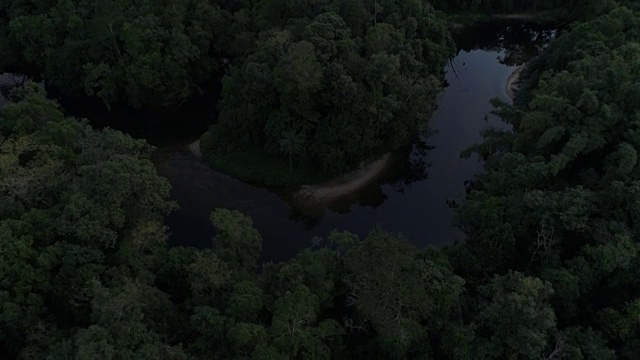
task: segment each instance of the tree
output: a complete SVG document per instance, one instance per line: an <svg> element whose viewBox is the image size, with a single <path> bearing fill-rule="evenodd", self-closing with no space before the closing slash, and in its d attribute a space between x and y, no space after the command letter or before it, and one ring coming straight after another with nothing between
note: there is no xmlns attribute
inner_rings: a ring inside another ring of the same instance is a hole
<svg viewBox="0 0 640 360"><path fill-rule="evenodd" d="M478 358L485 359L537 359L543 356L549 340L555 328L555 315L547 300L553 291L549 283L545 283L538 279L526 277L519 273L511 272L503 276L497 276L487 285L480 289L482 295L486 298L485 302L481 303L478 315L475 321L476 331L476 338L475 353Z"/></svg>
<svg viewBox="0 0 640 360"><path fill-rule="evenodd" d="M65 356L84 353L77 344L63 340L74 334L80 324L91 324L92 303L97 297L91 284L120 277L149 278L148 268L154 263L166 239L162 218L175 206L168 199L169 186L166 180L158 177L150 158L152 149L146 142L136 140L112 130L95 131L82 121L65 117L55 103L46 98L43 89L31 82L16 91L16 101L0 109L0 228L0 253L3 259L0 268L0 306L3 310L0 319L0 342L8 357L31 354L37 358L58 348ZM120 341L101 324L86 332L86 354L93 354L97 343L108 337L105 344L118 348ZM122 347L137 352L138 345L123 342ZM124 293L134 291L130 287ZM162 296L155 296L161 302Z"/></svg>
<svg viewBox="0 0 640 360"><path fill-rule="evenodd" d="M145 316L145 305L151 300L171 306L170 302L163 301L165 296L150 287L142 286L133 282L129 282L111 289L104 288L99 284L94 284L96 294L92 303L92 316L94 324L88 328L79 330L75 340L77 348L76 358L81 359L109 358L136 359L142 357L147 358L170 359L183 358L185 355L179 347L167 346L153 329L153 324L149 324L149 317ZM173 311L170 307L163 310ZM153 309L157 311L162 309Z"/></svg>
<svg viewBox="0 0 640 360"><path fill-rule="evenodd" d="M344 331L335 320L329 319L321 321L317 319L319 308L318 298L304 286L298 286L276 301L272 322L270 329L271 341L275 346L292 357L300 356L321 359L331 359L331 349L323 342L328 338L341 335Z"/></svg>
<svg viewBox="0 0 640 360"><path fill-rule="evenodd" d="M289 160L290 170L293 171L292 156L301 152L304 141L301 135L292 131L283 133L283 136L279 143L282 151L289 156Z"/></svg>
<svg viewBox="0 0 640 360"><path fill-rule="evenodd" d="M450 250L456 269L468 279L471 286L485 294L508 286L508 295L492 295L496 305L480 305L476 331L478 352L486 357L518 357L563 356L569 358L610 358L633 346L631 340L620 340L618 333L605 330L607 322L621 328L614 315L601 322L596 314L605 308L608 315L619 312L640 295L640 287L635 278L638 274L636 237L638 172L637 150L639 145L634 69L640 62L637 14L622 6L576 25L549 45L548 50L532 61L523 73L523 90L515 106L497 103L496 113L513 127L507 131L493 130L486 132L484 143L473 148L486 162L485 172L477 177L470 187L467 200L459 209L458 220L469 235L464 243ZM486 285L482 285L491 272L503 275ZM553 329L554 321L552 308L558 316L559 331ZM510 334L529 339L524 343ZM538 279L549 281L555 291L551 293L549 284ZM512 271L521 271L529 276L517 275ZM491 340L490 334L501 334Z"/></svg>
<svg viewBox="0 0 640 360"><path fill-rule="evenodd" d="M408 352L413 351L423 355L429 354L430 349L422 349L429 333L440 331L449 318L457 312L462 289L463 281L452 273L447 265L429 256L422 256L417 249L403 240L380 230L375 230L361 243L349 249L345 259L345 281L349 290L348 304L354 307L359 315L373 327L380 347L391 356L398 358L406 357Z"/></svg>
<svg viewBox="0 0 640 360"><path fill-rule="evenodd" d="M218 232L214 240L214 248L219 255L228 263L235 267L249 271L255 267L261 251L262 239L259 233L254 229L252 219L235 210L221 209L217 209L211 213L210 220L213 225Z"/></svg>
<svg viewBox="0 0 640 360"><path fill-rule="evenodd" d="M228 27L226 13L207 1L193 0L179 3L144 1L133 4L125 1L68 0L62 2L33 6L28 2L18 1L9 6L3 4L0 13L9 15L0 28L3 35L3 48L13 48L0 63L37 78L43 77L49 86L55 88L67 97L96 96L108 106L121 100L135 107L177 105L199 91L198 85L212 78L218 66L216 40Z"/></svg>
<svg viewBox="0 0 640 360"><path fill-rule="evenodd" d="M512 128L485 132L485 142L468 150L480 153L486 168L469 187L466 201L458 207L458 222L467 234L465 241L445 248L420 250L399 236L375 229L363 241L353 234L336 232L285 262L260 264L261 237L249 217L229 209L213 210L210 219L217 232L211 249L167 247L164 218L175 206L169 198L169 183L158 176L150 159L153 147L116 131L92 129L85 121L69 117L33 82L15 90L12 103L0 110L0 347L5 358L125 358L234 358L279 359L302 358L594 359L635 358L640 348L640 248L638 228L640 217L640 123L639 119L640 17L632 10L619 7L569 28L523 71L523 90L514 106L496 102L496 111ZM225 2L224 21L237 18L241 31L253 9L265 10L254 20L262 31L254 37L246 30L229 54L239 54L226 81L225 116L218 125L242 142L255 142L268 151L281 154L283 134L293 139L287 146L291 170L293 153L308 163L323 164L356 161L362 153L395 146L410 137L437 85L437 79L429 76L448 51L438 16L424 1L377 0L373 2L320 0L315 2L293 1ZM23 42L26 67L90 47L95 35L72 31L86 28L104 30L99 21L114 21L95 52L108 45L111 56L136 56L133 67L160 64L168 70L191 52L140 54L176 37L167 51L189 48L179 25L200 15L185 14L183 6L198 5L210 9L209 3L123 5L102 3L81 4L66 0L55 3L0 2L1 33L8 36L7 42ZM69 65L72 70L48 75L63 82L78 74L83 55L66 64L52 62L50 71ZM155 81L146 70L136 74L132 97L142 96ZM206 46L210 35L194 24L187 31ZM80 16L84 10L102 9L108 15ZM295 154L295 136L307 147ZM105 96L121 85L103 88ZM219 40L229 45L233 35ZM65 49L60 54L41 49ZM136 6L149 6L143 15Z"/></svg>
<svg viewBox="0 0 640 360"><path fill-rule="evenodd" d="M625 358L632 358L640 348L640 342L638 341L640 306L640 300L635 300L620 309L607 308L602 312L601 319L604 329L606 329L610 336L616 340L622 346L619 355Z"/></svg>
<svg viewBox="0 0 640 360"><path fill-rule="evenodd" d="M333 175L354 169L364 160L382 152L399 148L417 135L433 109L435 98L440 86L438 75L452 50L452 42L442 18L429 4L416 5L414 9L404 9L403 2L392 1L377 4L371 23L356 21L352 13L367 12L365 4L352 3L348 6L334 1L322 1L313 6L292 3L260 1L257 5L261 15L256 20L260 29L256 46L246 57L237 59L224 80L220 108L220 121L212 132L218 133L216 144L207 151L223 153L230 146L242 151L243 147L257 146L275 156L287 155L292 170L292 155L299 155L302 165Z"/></svg>

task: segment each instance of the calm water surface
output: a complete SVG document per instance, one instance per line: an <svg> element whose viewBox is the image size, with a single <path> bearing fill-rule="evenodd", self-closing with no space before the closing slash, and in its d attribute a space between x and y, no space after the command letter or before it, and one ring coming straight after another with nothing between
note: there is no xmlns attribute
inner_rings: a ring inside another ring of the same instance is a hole
<svg viewBox="0 0 640 360"><path fill-rule="evenodd" d="M314 242L321 241L334 229L345 230L364 236L377 225L389 231L402 233L408 240L421 247L449 244L464 237L452 224L454 214L447 204L447 199L460 199L464 195L465 183L483 169L476 156L466 160L460 158L460 153L469 146L481 140L481 131L489 126L504 127L504 123L491 114L490 99L497 97L509 101L505 91L506 80L516 67L536 52L554 33L548 29L538 29L516 24L496 24L472 29L457 37L476 41L459 41L460 51L445 69L448 85L440 95L437 110L429 123L430 134L423 136L410 150L396 154L394 163L381 178L353 197L329 208L316 206L302 209L291 205L275 192L245 184L213 170L185 149L186 142L159 150L158 172L169 179L173 187L172 196L182 208L168 217L168 224L172 232L171 243L180 245L209 246L215 233L208 221L209 213L216 208L229 208L238 210L252 217L255 226L263 236L263 261L277 261L287 259L303 248L313 246Z"/></svg>
<svg viewBox="0 0 640 360"><path fill-rule="evenodd" d="M21 84L26 80L26 77L21 75L8 73L0 73L0 108L8 102L7 98L3 95L7 94L8 96L8 91L14 86Z"/></svg>
<svg viewBox="0 0 640 360"><path fill-rule="evenodd" d="M245 184L221 173L211 170L208 165L183 148L168 155L158 166L159 173L169 179L173 187L172 196L181 208L167 219L173 233L171 241L176 244L202 246L210 244L214 232L207 220L212 209L223 207L238 210L252 217L255 225L263 237L263 256L265 260L283 260L292 256L302 248L310 246L314 237L325 237L334 229L345 230L364 236L377 224L390 231L403 233L409 240L419 246L447 244L462 238L461 232L452 226L453 214L447 204L447 199L463 197L466 182L482 169L482 164L475 157L465 160L460 158L460 153L469 146L481 140L480 131L488 126L502 126L501 121L490 115L487 123L484 119L492 109L489 100L497 96L507 100L504 84L515 67L501 64L498 59L501 54L493 51L474 50L458 54L445 71L449 85L440 96L437 110L429 124L434 133L423 138L429 149L425 151L412 151L410 158L415 164L424 164L426 168L418 166L418 180L406 184L402 181L383 184L374 183L350 201L354 204L340 204L337 210L320 208L300 210L290 205L274 192Z"/></svg>
<svg viewBox="0 0 640 360"><path fill-rule="evenodd" d="M497 97L509 101L505 92L505 82L514 69L539 51L555 33L552 29L513 23L493 23L463 29L456 37L460 51L445 69L445 78L448 85L439 96L437 110L428 122L429 130L409 148L394 154L392 163L378 179L361 191L327 208L322 206L293 206L285 200L289 194L252 186L210 169L208 165L187 150L188 144L196 140L215 116L214 102L204 97L201 104L168 111L137 113L133 116L129 111L95 112L95 106L83 102L63 104L68 112L79 117L88 117L94 126L112 126L137 137L144 137L159 148L154 157L159 174L168 178L173 187L171 196L181 208L167 217L167 221L172 233L170 240L171 244L204 247L210 245L215 232L208 220L210 212L216 208L236 209L252 217L255 226L263 236L263 261L287 260L301 249L323 240L334 229L350 231L364 237L377 224L388 231L403 233L408 240L421 247L449 244L464 237L453 225L453 213L446 201L464 198L465 183L483 169L476 157L461 160L460 152L481 140L481 131L489 126L502 127L506 125L491 114L490 99ZM0 87L22 81L22 77L0 74ZM174 128L163 128L157 120L160 116ZM0 94L0 106L7 102Z"/></svg>

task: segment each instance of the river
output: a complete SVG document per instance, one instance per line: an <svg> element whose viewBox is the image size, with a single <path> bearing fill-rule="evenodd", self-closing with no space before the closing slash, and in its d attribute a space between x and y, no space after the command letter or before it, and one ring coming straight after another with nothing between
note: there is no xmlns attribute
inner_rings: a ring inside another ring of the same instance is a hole
<svg viewBox="0 0 640 360"><path fill-rule="evenodd" d="M394 164L375 181L357 194L328 208L321 206L299 208L286 201L288 197L270 190L245 184L219 172L214 171L187 150L186 143L160 150L161 158L157 163L159 173L169 179L173 187L171 197L179 203L180 209L168 217L167 221L172 233L170 240L172 244L196 246L210 246L214 231L208 221L209 213L216 208L236 209L253 218L254 224L263 237L263 261L278 261L290 258L302 248L325 245L324 240L333 229L344 230L364 236L377 225L388 231L401 233L410 241L420 247L445 245L463 239L463 234L453 224L454 214L448 205L449 199L462 199L465 192L465 183L482 170L483 164L475 157L460 159L460 153L469 146L481 140L481 131L489 126L504 127L504 123L491 114L492 107L489 101L496 97L509 101L505 89L506 80L516 67L535 54L555 34L552 29L513 23L493 23L463 29L456 36L460 50L444 71L447 85L439 97L437 110L429 121L430 132L422 136L409 150L395 154Z"/></svg>
<svg viewBox="0 0 640 360"><path fill-rule="evenodd" d="M363 236L378 225L386 230L403 234L408 240L420 247L440 246L462 240L464 234L453 225L454 213L447 204L449 200L462 200L465 193L465 183L482 170L483 164L475 157L460 159L460 152L481 140L481 131L489 126L504 127L504 123L491 114L492 107L489 101L496 97L509 102L505 89L505 82L514 69L536 54L556 34L552 28L511 22L493 23L460 29L454 36L460 50L444 70L447 85L439 96L437 109L431 119L424 119L430 129L408 148L393 154L391 164L377 179L360 191L330 206L300 206L289 201L291 191L273 190L248 185L211 169L207 164L189 152L188 148L215 118L214 102L207 98L171 111L132 112L128 110L99 113L94 104L74 103L63 105L68 112L79 117L88 117L94 126L108 125L122 130L136 137L145 137L158 148L153 158L159 174L169 179L172 186L171 196L181 208L167 217L171 244L201 247L210 246L215 233L208 220L210 212L216 208L236 209L252 217L255 226L263 236L263 261L280 261L290 258L303 248L325 245L324 240L333 229L344 230ZM0 84L15 81L11 76L1 75ZM159 125L159 116L169 128ZM6 101L0 96L0 105Z"/></svg>

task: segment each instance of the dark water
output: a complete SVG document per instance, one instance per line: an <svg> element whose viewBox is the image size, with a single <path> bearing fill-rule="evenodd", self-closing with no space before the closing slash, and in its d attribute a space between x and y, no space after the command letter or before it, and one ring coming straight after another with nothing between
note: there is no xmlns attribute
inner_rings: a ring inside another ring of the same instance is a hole
<svg viewBox="0 0 640 360"><path fill-rule="evenodd" d="M491 115L486 123L483 118L492 110L489 100L497 96L507 100L503 85L514 68L498 63L500 53L481 50L459 53L447 69L446 78L449 84L440 97L437 110L429 126L435 133L424 139L429 148L424 155L415 150L410 154L414 164L419 164L415 176L418 180L396 181L380 184L374 183L353 199L332 209L317 208L301 210L291 206L279 196L265 189L250 186L210 169L207 164L192 155L185 149L171 153L158 167L159 174L169 178L173 186L172 196L182 208L168 218L168 224L174 234L172 241L184 245L202 246L209 243L214 234L208 222L208 215L213 209L221 207L236 209L252 217L255 225L263 237L263 252L265 260L282 260L292 256L303 247L311 246L313 237L325 237L334 229L345 230L364 236L377 224L392 232L401 232L412 242L420 246L447 244L462 238L462 234L452 226L453 213L447 204L447 199L463 197L466 182L483 168L476 158L462 160L459 155L465 148L481 140L480 131L487 126L502 126L501 122Z"/></svg>
<svg viewBox="0 0 640 360"><path fill-rule="evenodd" d="M288 259L301 249L323 240L333 229L345 230L364 236L377 224L387 230L404 234L409 240L420 247L445 245L463 239L463 234L452 225L454 215L446 201L464 197L465 183L482 170L482 164L475 157L465 160L460 158L460 153L469 146L481 140L481 131L489 126L504 127L503 123L490 113L492 109L489 100L496 97L509 101L505 91L505 82L517 65L534 55L555 33L547 28L537 28L514 23L484 25L465 29L456 35L461 50L445 69L447 86L439 97L438 108L430 122L431 134L423 136L411 149L395 154L394 164L375 182L359 193L329 208L318 206L302 209L291 205L274 192L245 184L213 170L186 150L187 142L160 149L157 160L159 173L169 179L173 186L172 196L182 208L167 218L172 232L171 242L179 245L208 246L215 232L208 223L209 213L216 208L229 208L238 210L252 217L255 226L263 236L263 261Z"/></svg>
<svg viewBox="0 0 640 360"><path fill-rule="evenodd" d="M429 131L408 148L393 154L393 161L378 179L357 193L328 207L292 205L284 199L291 198L286 192L275 192L245 184L211 169L187 150L188 144L196 140L215 118L215 96L208 95L173 110L158 110L132 111L126 108L98 111L95 103L84 101L62 101L65 111L79 117L86 117L97 127L109 125L137 137L143 137L159 148L153 157L159 174L168 178L173 186L171 196L181 207L166 220L172 232L170 242L175 245L209 246L215 233L208 220L210 212L216 208L236 209L252 217L255 226L263 236L263 261L277 261L290 258L301 249L321 242L334 229L345 230L364 236L377 224L388 231L399 232L419 247L439 246L463 239L463 234L452 225L454 214L447 204L448 200L462 200L465 192L465 183L482 170L482 165L475 156L465 161L458 155L467 147L481 140L480 132L489 126L502 127L506 125L490 114L492 107L488 100L497 97L508 101L504 83L515 68L536 54L556 34L552 28L513 23L490 23L465 28L454 34L460 51L445 69L447 86L439 97L437 110L431 119L425 119L429 124ZM0 88L22 81L23 77L0 74ZM0 94L0 106L7 101Z"/></svg>
<svg viewBox="0 0 640 360"><path fill-rule="evenodd" d="M26 81L26 77L22 75L15 74L9 73L0 73L0 108L8 102L6 95L9 96L9 93L12 88L21 84Z"/></svg>

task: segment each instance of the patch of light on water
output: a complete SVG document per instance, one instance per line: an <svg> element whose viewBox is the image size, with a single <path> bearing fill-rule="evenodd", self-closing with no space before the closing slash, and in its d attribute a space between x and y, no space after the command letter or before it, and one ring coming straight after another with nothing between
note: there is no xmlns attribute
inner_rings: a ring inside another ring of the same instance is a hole
<svg viewBox="0 0 640 360"><path fill-rule="evenodd" d="M0 76L0 107L4 105L10 101L7 98L9 91L14 87L23 84L28 78L24 75L20 74L6 73L2 73Z"/></svg>

